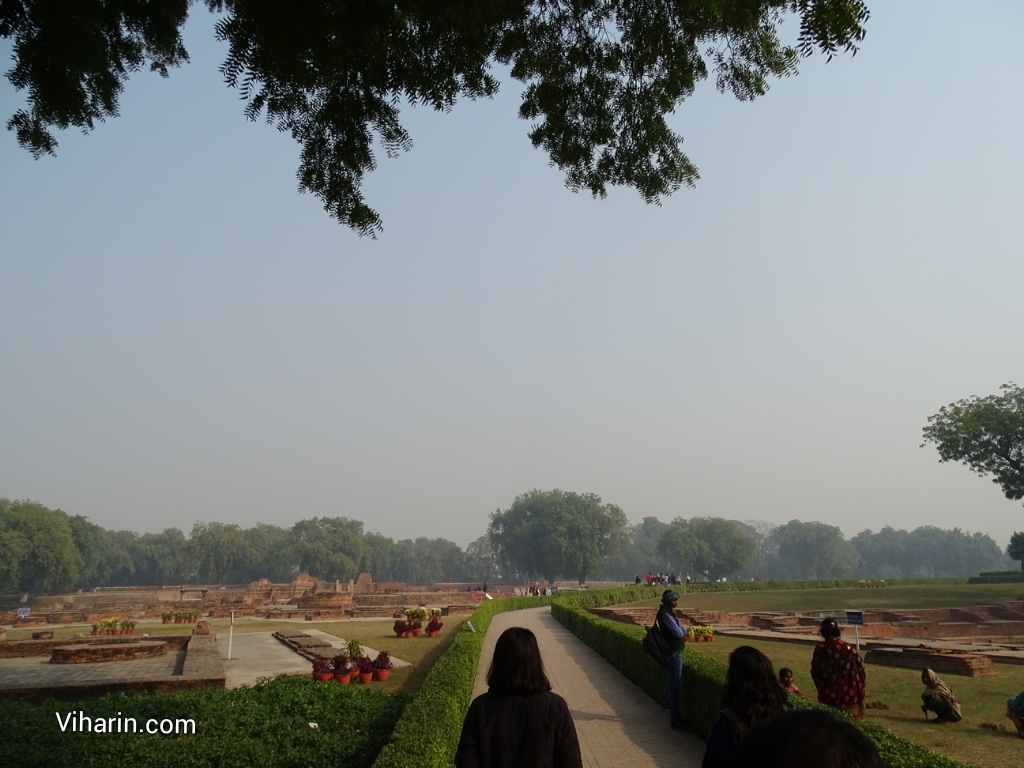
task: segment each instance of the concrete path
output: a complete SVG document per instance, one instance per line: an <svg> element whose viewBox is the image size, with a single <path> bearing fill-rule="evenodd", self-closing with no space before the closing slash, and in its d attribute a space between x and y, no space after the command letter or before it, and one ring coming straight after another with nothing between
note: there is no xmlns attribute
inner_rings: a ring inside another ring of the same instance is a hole
<svg viewBox="0 0 1024 768"><path fill-rule="evenodd" d="M704 741L692 733L672 731L669 727L668 712L553 618L548 607L497 614L493 619L485 636L473 696L486 692L486 674L497 638L506 629L513 626L527 627L537 636L547 674L555 692L565 698L572 714L580 741L583 763L586 768L637 768L671 766L681 768L699 768L704 750Z"/></svg>
<svg viewBox="0 0 1024 768"><path fill-rule="evenodd" d="M254 685L260 678L276 676L282 674L310 674L311 662L274 637L271 632L239 632L234 634L231 651L231 659L228 659L228 636L225 632L217 635L217 646L225 668L226 688L235 688L245 685ZM344 647L344 641L335 636L304 626L303 631L313 637L327 641L339 649ZM372 658L376 657L378 651L364 646L364 654ZM394 667L409 666L408 662L392 657Z"/></svg>

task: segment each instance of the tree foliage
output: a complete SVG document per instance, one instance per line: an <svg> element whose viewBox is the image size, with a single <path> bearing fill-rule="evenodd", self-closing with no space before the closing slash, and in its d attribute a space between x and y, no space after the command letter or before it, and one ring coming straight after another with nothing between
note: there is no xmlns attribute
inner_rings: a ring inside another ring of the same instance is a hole
<svg viewBox="0 0 1024 768"><path fill-rule="evenodd" d="M1001 386L1003 394L963 399L945 406L928 419L929 424L923 430L925 443L935 443L940 457L940 462L955 461L963 463L973 472L982 477L992 475L992 482L1000 486L1006 498L1012 500L1024 500L1024 388L1010 382Z"/></svg>
<svg viewBox="0 0 1024 768"><path fill-rule="evenodd" d="M375 141L389 157L411 148L411 137L398 118L402 101L448 112L460 97L475 99L495 95L500 85L492 70L499 65L523 86L519 117L530 122L529 137L565 175L567 187L603 197L609 184L632 187L649 203L696 181L698 173L666 119L713 72L717 89L748 101L766 93L770 78L795 74L799 57L858 50L869 14L863 0L674 0L653 3L622 0L397 0L393 2L269 3L258 0L204 0L209 10L219 14L215 35L229 47L221 73L246 103L244 113L251 121L262 117L300 143L299 188L318 196L331 216L362 234L372 236L382 228L379 215L365 203L360 188L365 174L376 168ZM118 115L118 98L130 73L147 66L163 75L189 58L180 35L189 8L189 0L125 3L108 0L8 0L0 4L0 37L14 39L14 67L6 74L17 89L27 89L27 109L17 111L7 125L32 155L54 154L57 144L51 128L93 128L95 121ZM800 30L795 47L781 43L778 29L786 18L796 18Z"/></svg>
<svg viewBox="0 0 1024 768"><path fill-rule="evenodd" d="M508 510L492 513L488 534L501 562L524 576L544 576L550 583L562 576L574 577L583 585L589 575L595 574L605 559L619 549L625 541L626 517L617 506L603 503L595 494L579 494L556 489L552 491L535 490L518 496Z"/></svg>
<svg viewBox="0 0 1024 768"><path fill-rule="evenodd" d="M1006 549L1006 554L1010 559L1020 561L1022 570L1024 570L1024 532L1015 532L1013 533Z"/></svg>
<svg viewBox="0 0 1024 768"><path fill-rule="evenodd" d="M41 590L70 587L82 566L83 559L75 544L68 516L59 510L51 510L36 502L0 499L0 589Z"/></svg>
<svg viewBox="0 0 1024 768"><path fill-rule="evenodd" d="M931 526L923 526L909 532L886 527L875 534L866 529L850 540L860 559L855 571L858 576L871 579L938 577L951 577L973 575L986 570L1000 570L1003 566L1002 552L994 540L986 534L964 532L957 528L946 530Z"/></svg>
<svg viewBox="0 0 1024 768"><path fill-rule="evenodd" d="M661 536L658 544L662 552L679 564L682 571L703 575L713 580L726 576L731 576L755 557L756 545L739 524L721 518L705 517L696 517L688 520L676 517Z"/></svg>
<svg viewBox="0 0 1024 768"><path fill-rule="evenodd" d="M857 554L852 545L846 540L838 527L816 522L802 522L798 520L792 520L772 531L771 536L777 541L779 566L801 579L842 578L851 575L858 561Z"/></svg>

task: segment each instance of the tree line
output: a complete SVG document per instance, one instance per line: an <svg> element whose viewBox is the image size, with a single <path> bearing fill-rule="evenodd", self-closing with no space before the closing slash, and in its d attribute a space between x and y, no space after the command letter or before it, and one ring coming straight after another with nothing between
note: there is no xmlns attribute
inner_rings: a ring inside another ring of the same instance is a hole
<svg viewBox="0 0 1024 768"><path fill-rule="evenodd" d="M522 493L507 509L492 512L486 533L464 548L444 538L395 539L363 529L363 522L343 517L304 518L288 528L262 523L247 528L218 522L196 523L188 535L176 527L157 533L107 530L83 517L48 508L37 502L0 499L0 591L40 591L107 586L195 583L246 583L263 577L285 583L301 571L323 580L350 580L361 572L371 572L375 580L425 585L436 583L575 579L584 584L588 578L628 581L652 571L697 579L779 579L943 577L1006 569L1011 563L989 535L925 526L908 532L887 527L876 533L866 530L847 540L837 526L793 520L783 525L709 517L677 518L668 523L651 516L631 526L622 510L594 495L557 490ZM1010 546L1015 560L1023 553Z"/></svg>

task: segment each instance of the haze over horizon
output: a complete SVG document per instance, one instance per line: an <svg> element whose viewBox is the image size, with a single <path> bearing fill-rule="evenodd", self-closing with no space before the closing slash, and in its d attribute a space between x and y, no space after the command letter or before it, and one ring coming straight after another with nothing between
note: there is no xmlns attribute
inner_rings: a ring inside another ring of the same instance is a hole
<svg viewBox="0 0 1024 768"><path fill-rule="evenodd" d="M1024 382L1022 147L1024 60L1016 35L1024 23L1024 5L1005 0L988 4L871 2L867 36L857 56L813 57L754 103L740 103L705 82L673 118L703 179L656 207L619 188L602 201L567 191L516 115L520 85L506 76L494 100L460 103L447 116L421 108L403 110L415 147L367 177L366 198L385 220L379 241L363 240L328 217L314 197L296 193L297 144L262 122L248 123L217 70L224 57L207 12L194 6L184 39L192 61L165 79L138 72L121 97L121 116L87 134L63 132L56 157L34 161L6 130L0 136L0 362L0 497L34 500L109 528L149 532L207 522L289 525L313 516L347 516L391 538L445 537L463 546L483 533L490 513L533 488L594 492L631 519L706 516L774 522L821 520L845 532L933 525L989 534L1004 548L1024 509L959 464L939 464L935 447L919 447L928 416L952 401ZM0 106L5 122L25 97L0 81Z"/></svg>

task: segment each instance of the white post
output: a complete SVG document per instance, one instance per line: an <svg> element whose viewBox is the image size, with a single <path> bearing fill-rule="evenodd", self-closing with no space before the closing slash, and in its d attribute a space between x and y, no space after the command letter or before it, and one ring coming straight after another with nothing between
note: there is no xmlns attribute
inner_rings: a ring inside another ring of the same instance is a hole
<svg viewBox="0 0 1024 768"><path fill-rule="evenodd" d="M230 660L232 655L233 628L234 620L234 612L233 609L230 613L229 641L227 660Z"/></svg>
<svg viewBox="0 0 1024 768"><path fill-rule="evenodd" d="M859 626L855 626L855 633L856 649L859 654L860 649L859 646Z"/></svg>

